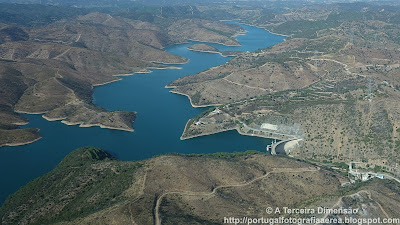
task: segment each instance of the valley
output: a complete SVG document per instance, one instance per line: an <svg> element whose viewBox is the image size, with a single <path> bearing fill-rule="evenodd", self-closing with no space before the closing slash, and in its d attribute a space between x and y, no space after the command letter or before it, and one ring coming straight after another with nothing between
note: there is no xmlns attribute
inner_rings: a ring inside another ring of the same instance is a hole
<svg viewBox="0 0 400 225"><path fill-rule="evenodd" d="M400 96L400 38L400 4L390 1L326 1L317 3L308 1L212 1L174 0L167 3L156 0L144 1L43 0L39 5L22 0L15 0L14 3L0 3L0 168L3 172L0 177L5 183L0 189L0 224L136 224L140 225L227 224L229 219L276 218L309 218L346 220L347 215L328 210L356 209L353 219L399 219ZM324 209L329 211L307 213L269 213L269 206L273 209Z"/></svg>
<svg viewBox="0 0 400 225"><path fill-rule="evenodd" d="M352 5L337 5L330 12L321 7L306 7L302 9L313 14L297 13L303 15L314 15L310 18L281 15L270 19L268 25L264 25L259 21L253 21L252 24L287 35L286 41L262 50L241 54L225 64L194 75L183 77L170 83L167 87L172 88L171 92L188 96L194 107L214 106L209 111L193 118L188 122L182 135L183 139L235 129L242 134L253 136L259 136L283 140L300 139L301 145L289 153L295 157L320 162L337 162L362 161L374 166L387 168L390 172L397 174L400 144L399 133L399 78L396 74L399 60L399 44L392 35L398 24L386 22L393 16L383 12L386 8L382 6L381 11L370 6L356 3ZM302 30L296 29L301 25L306 27ZM352 12L354 17L348 16Z"/></svg>
<svg viewBox="0 0 400 225"><path fill-rule="evenodd" d="M29 143L39 138L38 129L15 130L15 124L26 123L25 119L15 113L42 114L44 118L51 121L60 120L67 125L79 125L83 127L96 126L127 131L133 131L132 123L136 120L136 112L108 111L93 104L92 99L93 87L119 80L120 75L128 75L138 72L150 72L149 69L165 69L172 68L166 64L179 64L186 63L187 59L163 51L166 46L191 40L206 41L228 45L240 45L237 41L230 37L242 31L240 27L219 22L203 20L194 20L162 21L163 26L167 24L167 29L161 28L159 22L152 23L119 17L114 17L109 14L94 12L68 20L61 20L45 26L35 27L27 27L4 24L0 32L4 38L0 46L1 68L5 70L1 76L3 88L10 90L2 93L1 121L2 127L0 146L6 146ZM11 85L7 80L19 76ZM187 34L182 33L179 29L188 30Z"/></svg>

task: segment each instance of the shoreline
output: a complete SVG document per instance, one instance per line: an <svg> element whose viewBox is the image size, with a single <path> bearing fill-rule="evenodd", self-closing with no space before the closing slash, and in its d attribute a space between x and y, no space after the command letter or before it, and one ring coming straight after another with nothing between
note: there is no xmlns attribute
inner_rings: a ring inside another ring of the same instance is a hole
<svg viewBox="0 0 400 225"><path fill-rule="evenodd" d="M66 117L61 118L51 118L44 115L49 111L35 112L29 112L21 110L13 110L18 113L38 115L43 113L42 118L48 121L59 121L67 125L79 125L79 127L100 127L100 128L117 130L133 132L135 129L125 128L118 128L100 124L84 124L84 122L74 122L74 123L66 121ZM92 88L99 86L105 85L114 82L121 81L123 76L131 76L137 73L151 73L150 69L183 69L181 67L169 66L163 68L151 67L147 67L135 72L123 74L116 74L111 76L119 78L102 83L96 84L92 84ZM191 97L187 94L182 93L172 90L178 88L175 86L170 86L166 85L165 88L172 89L168 92L181 95L188 97L190 103L193 108L203 108L208 107L219 106L223 104L196 105L193 103ZM229 56L224 56L221 52L197 50L186 48L191 51L195 51L207 53L219 54L223 57L231 57ZM242 134L238 128L231 129L215 132L208 134L197 135L202 136L209 135L226 131L236 129L239 134L251 136L257 136L255 135ZM239 43L233 45L216 42L203 42L205 43L211 43L234 47L243 46ZM239 24L242 24L255 27L266 30L272 34L286 36L281 34L276 34L263 27L256 26L243 23L238 21ZM166 65L177 64L186 64L191 60L187 58L185 62L176 63L154 62ZM238 32L233 36L233 38L239 35L244 35L248 32L245 28L244 31ZM185 43L189 43L194 41L201 42L203 41L189 39L188 42L182 42ZM18 143L18 145L27 144L31 143L40 139L41 138L28 143ZM25 125L30 122L26 122L21 125ZM183 44L181 43L177 43L173 45ZM267 137L259 136L266 139ZM185 138L181 140L189 139L190 138ZM191 138L197 137L197 136L192 136ZM231 19L227 21L232 21Z"/></svg>
<svg viewBox="0 0 400 225"><path fill-rule="evenodd" d="M181 134L180 140L183 140L181 141L191 139L199 137L212 135L215 134L224 132L234 130L236 130L236 128L231 128L233 129L227 129L214 132L204 133L201 134L188 137L183 137Z"/></svg>
<svg viewBox="0 0 400 225"><path fill-rule="evenodd" d="M245 34L249 32L246 30L245 31L236 33L234 36L231 36L235 38L238 36L245 35L247 35Z"/></svg>
<svg viewBox="0 0 400 225"><path fill-rule="evenodd" d="M182 69L182 67L170 66L166 67L160 67L162 68L156 67L150 67L147 69L160 70L175 69ZM149 72L144 72L138 71L140 72L134 72L137 73L151 73L153 72L149 70ZM189 59L188 62L190 61Z"/></svg>
<svg viewBox="0 0 400 225"><path fill-rule="evenodd" d="M115 77L119 77L117 79L113 80L98 84L92 84L93 87L95 87L104 85L115 82L120 81L123 79L122 77L132 76L136 74L147 74L152 73L152 71L148 69L160 70L173 69L182 69L182 67L169 66L167 67L148 67L144 69L146 70L142 70L135 72L123 74L116 74L111 76Z"/></svg>
<svg viewBox="0 0 400 225"><path fill-rule="evenodd" d="M243 46L236 40L237 41L239 45L230 45L219 42L214 42L202 41L193 39L189 39L186 41L184 41L172 44L165 47L163 47L163 49L167 48L171 46L184 44L188 44L195 41L195 42L206 43L219 44L225 46L232 47L236 47ZM243 35L248 32L246 29L245 31L236 33L232 36L230 36L234 38L239 35ZM180 64L180 63L171 63L174 64ZM227 21L233 21L231 20L224 20ZM163 64L167 64L169 63L165 63ZM182 63L181 64L185 64L186 63ZM222 21L221 19L220 21Z"/></svg>
<svg viewBox="0 0 400 225"><path fill-rule="evenodd" d="M134 132L134 129L132 128L121 128L111 127L106 125L100 124L84 124L84 122L83 121L77 122L72 122L66 121L67 117L51 118L48 117L44 115L42 115L42 118L46 119L48 121L52 122L59 121L64 124L69 126L73 126L78 125L83 128L88 127L96 127L96 126L101 128L108 129L119 130L123 131Z"/></svg>
<svg viewBox="0 0 400 225"><path fill-rule="evenodd" d="M100 124L83 124L83 122L70 122L65 120L61 120L60 122L66 125L71 126L79 125L78 127L86 128L89 127L99 127L105 129L119 130L122 131L134 132L134 129L122 128L111 127L106 125Z"/></svg>
<svg viewBox="0 0 400 225"><path fill-rule="evenodd" d="M93 87L101 86L104 85L115 82L122 80L122 78L118 78L118 79L113 80L98 84L92 84Z"/></svg>
<svg viewBox="0 0 400 225"><path fill-rule="evenodd" d="M52 122L59 121L64 124L69 125L79 125L79 127L99 127L105 129L119 130L122 131L134 132L134 128L120 128L112 127L100 124L95 124L83 125L84 122L73 123L65 121L66 117L51 118L44 115L49 111L33 112L29 112L21 110L15 110L14 108L14 112L22 114L34 115L38 115L42 114L42 116L41 117L48 121ZM98 84L92 84L92 88L93 88L122 80L124 78L120 78L120 76L131 76L137 73L152 73L152 71L148 70L148 68L153 69L183 69L180 67L169 66L167 67L159 68L155 67L151 67L145 68L145 71L141 70L136 72L124 74L120 74L110 75L114 77L118 77L117 79ZM18 146L32 143L38 140L43 137L41 137L37 139L36 140L24 143L18 143L9 145L9 144L2 146ZM29 120L28 122L19 123L15 123L15 125L25 125L29 124ZM186 63L189 61L188 59Z"/></svg>
<svg viewBox="0 0 400 225"><path fill-rule="evenodd" d="M31 141L22 142L12 143L8 143L1 145L0 144L0 148L3 147L12 147L25 145L33 143L43 138L41 136Z"/></svg>
<svg viewBox="0 0 400 225"><path fill-rule="evenodd" d="M264 136L256 134L251 134L243 133L242 130L241 132L239 128L237 128L239 134L247 136L259 137L261 138L272 139L276 139L281 140L279 139L274 137L268 136Z"/></svg>
<svg viewBox="0 0 400 225"><path fill-rule="evenodd" d="M150 62L159 64L170 65L180 65L187 64L190 60L191 59L186 59L185 62L170 63L162 62L154 61L150 61ZM159 69L168 69L166 68L156 68ZM150 68L152 67L148 67L146 68Z"/></svg>
<svg viewBox="0 0 400 225"><path fill-rule="evenodd" d="M250 136L262 138L273 140L271 139L278 139L274 137L269 137L260 135L252 134L248 134L241 132L239 128L237 127L234 128L230 129L226 129L213 132L209 132L196 135L195 135L188 137L183 137L183 134L181 135L180 140L184 140L196 138L198 137L211 135L228 131L235 130L239 133L238 134L245 136ZM185 128L183 133L185 132L186 128L187 125L190 120L186 123ZM289 141L287 140L282 140L285 141Z"/></svg>
<svg viewBox="0 0 400 225"><path fill-rule="evenodd" d="M246 34L248 32L245 28L244 31L240 31L233 35L232 37L237 37L237 36ZM240 19L228 19L226 20L219 20L220 22L224 22L235 21L242 20Z"/></svg>
<svg viewBox="0 0 400 225"><path fill-rule="evenodd" d="M218 51L204 50L193 49L189 48L192 46L187 47L188 50L196 52L210 53L214 54L218 54L223 57L235 57L239 55L240 53L244 53L242 52L236 51L239 53L237 54L235 55L231 54L233 55L226 54L228 55L224 55L224 52L230 52L228 51L221 51L223 52L216 50Z"/></svg>
<svg viewBox="0 0 400 225"><path fill-rule="evenodd" d="M219 104L201 105L194 105L192 102L192 100L189 95L173 90L177 88L177 86L170 86L166 85L165 88L172 89L168 92L181 95L188 97L190 102L191 106L195 108L209 107L214 106L219 106L223 104ZM289 35L279 34L275 33L268 30L267 28L254 25L247 24L242 22L240 22L240 19L236 19L237 23L249 26L256 27L260 29L263 29L267 31L272 34L281 36L286 37ZM226 56L222 55L222 52L209 51L205 51L199 50L190 49L190 46L189 45L186 49L191 50L189 51L194 51L208 53L217 53L221 55L223 57L233 57L231 56ZM222 21L236 21L234 20L219 20ZM246 29L245 32L238 32L244 34L248 32ZM284 37L283 42L287 40ZM214 43L212 42L204 42L207 43ZM208 69L211 69L215 67L212 67ZM228 46L230 45L225 45ZM236 47L238 46L233 46Z"/></svg>
<svg viewBox="0 0 400 225"><path fill-rule="evenodd" d="M38 115L47 113L49 111L35 112L30 112L18 110L14 110L14 112L23 114Z"/></svg>
<svg viewBox="0 0 400 225"><path fill-rule="evenodd" d="M205 133L192 136L188 137L183 137L183 135L185 132L189 122L192 120L190 118L186 123L184 129L184 130L181 136L180 135L180 139L181 141L194 138L198 137L211 135L224 132L227 131L234 130L238 128L226 129L221 131Z"/></svg>
<svg viewBox="0 0 400 225"><path fill-rule="evenodd" d="M19 122L11 123L11 124L19 126L26 125L30 123L27 121L25 122Z"/></svg>
<svg viewBox="0 0 400 225"><path fill-rule="evenodd" d="M223 52L218 51L214 51L202 50L190 49L190 45L187 49L191 51L197 52L210 53L214 54L218 54L223 57L232 57L230 56L226 56L221 53Z"/></svg>
<svg viewBox="0 0 400 225"><path fill-rule="evenodd" d="M192 102L192 100L189 95L175 91L173 89L168 92L172 93L177 94L185 96L189 99L190 103L193 108L200 108L209 107L216 106L214 107L219 106L223 104L218 104L202 105L194 105ZM165 86L165 88L171 89L171 87Z"/></svg>
<svg viewBox="0 0 400 225"><path fill-rule="evenodd" d="M257 26L258 25L253 25L242 22L239 22L240 21L241 21L241 19L237 19L235 20L240 20L238 21L239 24L248 25L246 26L251 26L266 30L267 31L272 34L281 36L285 37L289 37L289 35L282 34L276 33L271 31L265 27ZM286 40L285 38L284 40Z"/></svg>
<svg viewBox="0 0 400 225"><path fill-rule="evenodd" d="M240 54L244 52L236 51L239 53L235 55L236 54L230 54L224 55L224 52L230 52L228 51L222 51L221 54L221 56L226 57L236 57L240 55Z"/></svg>
<svg viewBox="0 0 400 225"><path fill-rule="evenodd" d="M263 29L269 32L269 33L281 36L288 37L289 35L282 34L276 33L273 32L269 30L265 27L254 25L248 24L243 22L239 22L243 20L242 19L238 18L239 19L234 19L222 20L218 20L223 22L230 21L236 21L237 23L249 26L257 27L258 28ZM247 29L246 32L243 33L247 33Z"/></svg>
<svg viewBox="0 0 400 225"><path fill-rule="evenodd" d="M238 41L238 45L232 45L226 44L215 42L210 42L198 40L193 39L189 39L189 41L193 42L193 41L197 42L206 43L218 44L229 47L238 47L242 46Z"/></svg>
<svg viewBox="0 0 400 225"><path fill-rule="evenodd" d="M67 117L52 118L50 118L44 115L46 114L43 114L42 116L42 118L43 118L47 120L52 122L53 121L58 121L66 119Z"/></svg>
<svg viewBox="0 0 400 225"><path fill-rule="evenodd" d="M79 127L98 127L106 129L118 130L123 131L134 132L134 129L122 128L111 127L106 125L100 124L84 124L84 122L74 122L76 123L69 122L65 120L68 117L65 117L52 118L45 116L45 114L47 112L41 113L32 113L24 112L22 113L29 114L37 115L39 114L43 114L41 117L50 122L54 122L59 121L64 124L69 125L79 125ZM19 145L14 145L17 146ZM32 143L31 141L30 143ZM29 144L28 142L27 144Z"/></svg>

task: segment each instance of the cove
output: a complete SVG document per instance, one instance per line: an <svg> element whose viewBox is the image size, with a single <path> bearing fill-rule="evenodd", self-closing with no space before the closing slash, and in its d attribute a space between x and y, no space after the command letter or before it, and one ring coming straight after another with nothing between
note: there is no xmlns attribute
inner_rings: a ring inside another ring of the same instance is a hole
<svg viewBox="0 0 400 225"><path fill-rule="evenodd" d="M187 50L188 46L198 42L193 42L166 47L166 51L191 60L186 65L173 65L182 69L155 70L148 74L135 74L124 78L120 81L97 87L94 90L93 103L109 110L125 110L137 112L137 119L134 124L134 132L105 129L97 127L83 128L65 125L60 122L50 122L44 119L39 115L25 115L29 120L30 124L20 127L34 127L39 128L42 139L32 144L21 146L0 148L0 179L2 184L0 188L0 205L12 193L16 191L31 180L53 169L68 153L77 148L85 146L95 146L107 150L121 160L140 160L163 154L174 152L179 153L206 153L254 150L264 151L266 145L271 143L271 140L257 137L243 136L234 131L229 131L217 134L181 141L180 137L187 121L207 108L192 108L187 97L171 93L164 87L170 82L184 76L194 74L215 66L226 63L231 57L223 57L218 54L197 52ZM215 44L209 44L222 51L254 51L261 48L265 48L283 41L284 37L270 33L264 29L240 24L248 32L237 37L242 46L234 47Z"/></svg>

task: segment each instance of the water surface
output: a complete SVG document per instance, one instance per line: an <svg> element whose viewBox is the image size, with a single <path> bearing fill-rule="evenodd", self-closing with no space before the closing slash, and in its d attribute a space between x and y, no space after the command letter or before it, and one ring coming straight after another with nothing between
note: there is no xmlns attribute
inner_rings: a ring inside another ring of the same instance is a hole
<svg viewBox="0 0 400 225"><path fill-rule="evenodd" d="M85 146L95 146L107 150L122 160L139 160L170 152L187 153L205 153L256 150L263 151L270 140L257 137L243 136L234 131L229 131L213 135L180 141L180 137L188 120L205 110L205 108L192 108L187 97L171 93L164 87L169 83L183 76L197 73L209 68L228 62L229 57L223 57L218 54L195 52L186 49L195 42L167 47L165 51L190 59L189 63L182 65L175 65L183 69L155 70L148 74L135 74L124 78L120 81L97 87L94 91L94 103L109 110L125 110L137 112L137 119L134 124L135 132L102 129L98 127L83 128L65 125L58 121L54 122L47 121L39 115L25 115L31 123L22 127L33 127L40 128L42 139L32 144L15 147L4 147L0 149L0 178L1 182L0 191L0 205L6 197L31 180L53 169L68 153L77 148ZM233 47L211 44L214 47L222 51L252 51L270 46L283 41L284 37L272 34L265 30L245 25L241 25L247 30L247 34L236 37L243 46Z"/></svg>

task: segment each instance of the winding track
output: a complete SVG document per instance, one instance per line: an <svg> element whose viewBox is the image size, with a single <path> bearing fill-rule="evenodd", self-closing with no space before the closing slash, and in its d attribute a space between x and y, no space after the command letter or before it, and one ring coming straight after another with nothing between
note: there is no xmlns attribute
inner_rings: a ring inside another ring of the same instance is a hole
<svg viewBox="0 0 400 225"><path fill-rule="evenodd" d="M236 85L243 86L248 88L257 89L264 91L270 91L268 90L263 88L251 86L235 82L227 79L227 77L225 77L221 79L224 80L228 82L232 83Z"/></svg>

